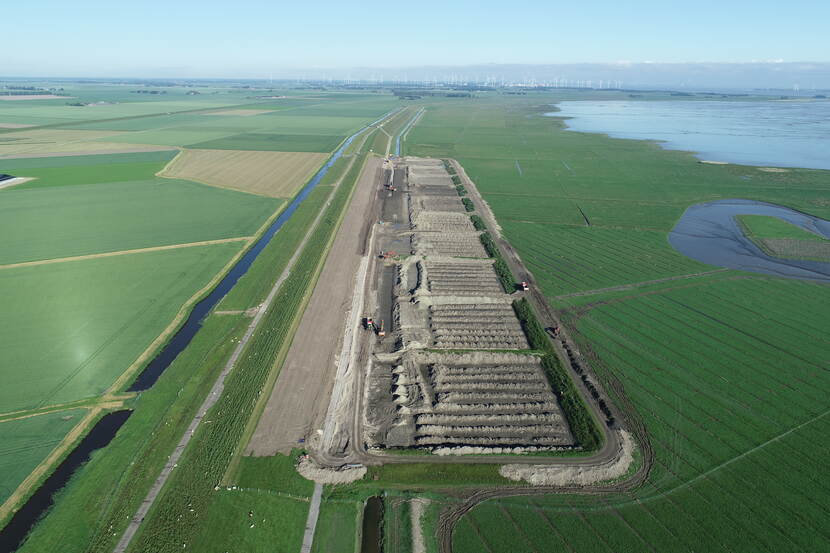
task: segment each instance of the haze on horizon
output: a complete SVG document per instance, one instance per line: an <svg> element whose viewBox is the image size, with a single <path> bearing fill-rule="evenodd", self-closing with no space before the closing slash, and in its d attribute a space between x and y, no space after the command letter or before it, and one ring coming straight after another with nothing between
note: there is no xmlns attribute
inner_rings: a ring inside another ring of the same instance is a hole
<svg viewBox="0 0 830 553"><path fill-rule="evenodd" d="M631 3L601 0L586 7L575 3L428 1L399 5L376 1L349 3L327 1L306 3L184 1L172 3L155 0L129 4L90 0L73 3L48 0L37 3L9 3L3 9L6 22L17 22L4 28L5 47L0 54L0 75L11 77L282 78L426 79L455 73L464 78L549 79L619 79L630 83L679 86L730 86L830 88L830 51L826 39L826 21L830 20L830 4L817 0L795 0L786 4L771 0L725 2L709 0L687 3L642 0Z"/></svg>

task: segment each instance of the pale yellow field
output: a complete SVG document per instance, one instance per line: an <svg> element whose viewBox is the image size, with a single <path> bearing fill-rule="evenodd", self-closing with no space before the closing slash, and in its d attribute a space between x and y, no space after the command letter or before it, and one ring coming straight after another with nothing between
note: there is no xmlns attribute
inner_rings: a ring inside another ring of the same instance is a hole
<svg viewBox="0 0 830 553"><path fill-rule="evenodd" d="M239 190L264 196L286 198L293 196L327 158L329 154L313 153L216 150L184 150L159 174L166 177L188 179L211 185Z"/></svg>
<svg viewBox="0 0 830 553"><path fill-rule="evenodd" d="M272 110L244 109L232 109L230 110L214 111L206 113L205 115L228 116L249 116L267 113L272 113Z"/></svg>
<svg viewBox="0 0 830 553"><path fill-rule="evenodd" d="M121 131L102 131L47 129L37 129L29 131L25 130L3 134L0 138L0 157L29 157L34 154L39 155L62 154L86 154L104 152L147 151L172 148L149 145L101 142L96 140L126 134Z"/></svg>

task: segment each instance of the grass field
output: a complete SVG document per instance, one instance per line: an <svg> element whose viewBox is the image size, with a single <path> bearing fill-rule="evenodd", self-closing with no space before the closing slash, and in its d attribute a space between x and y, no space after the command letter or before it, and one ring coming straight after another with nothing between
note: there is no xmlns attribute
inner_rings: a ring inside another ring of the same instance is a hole
<svg viewBox="0 0 830 553"><path fill-rule="evenodd" d="M312 553L354 553L357 549L356 541L359 536L358 522L362 519L363 503L358 501L323 501L314 537Z"/></svg>
<svg viewBox="0 0 830 553"><path fill-rule="evenodd" d="M26 190L3 190L0 205L0 233L5 237L0 243L0 264L6 264L166 245L253 235L283 200L265 198L190 182L158 178L153 180L59 186ZM87 171L85 167L73 167L66 170L65 177L71 179L71 173Z"/></svg>
<svg viewBox="0 0 830 553"><path fill-rule="evenodd" d="M694 276L712 269L680 256L666 243L667 232L688 205L718 198L751 198L785 205L827 218L828 172L803 170L772 174L752 167L701 164L688 153L665 151L654 144L565 131L557 120L540 116L558 96L531 93L525 98L482 99L461 108L448 103L432 106L410 134L406 154L457 158L482 192L502 226L603 381L611 376L620 381L649 434L656 462L644 486L624 494L593 496L560 495L487 501L461 519L454 534L454 551L816 551L829 549L830 501L822 475L830 412L825 398L830 388L828 345L830 289L822 285L731 272ZM627 289L601 291L606 288L672 277L684 278ZM577 298L553 299L558 295L578 291L587 294Z"/></svg>
<svg viewBox="0 0 830 553"><path fill-rule="evenodd" d="M0 270L0 304L4 305L0 326L0 403L4 412L69 401L100 394L122 373L171 321L186 300L208 283L241 247L239 242L28 267Z"/></svg>
<svg viewBox="0 0 830 553"><path fill-rule="evenodd" d="M305 182L309 180L327 158L327 154L288 152L271 152L216 150L184 150L165 169L161 176L193 180L207 184L234 189L265 196L287 198L293 196Z"/></svg>
<svg viewBox="0 0 830 553"><path fill-rule="evenodd" d="M16 191L27 189L129 181L153 179L156 172L162 169L166 163L174 157L175 150L153 152L122 154L104 154L89 156L66 156L35 158L23 158L0 161L3 171L12 174L34 178L36 179L14 187Z"/></svg>
<svg viewBox="0 0 830 553"><path fill-rule="evenodd" d="M0 474L0 503L1 505L38 464L42 462L64 437L81 419L85 412L82 408L51 413L20 419L0 422Z"/></svg>
<svg viewBox="0 0 830 553"><path fill-rule="evenodd" d="M344 135L283 134L271 133L241 133L213 140L191 144L191 147L205 149L248 150L306 152L318 152L325 153L333 151L345 137Z"/></svg>
<svg viewBox="0 0 830 553"><path fill-rule="evenodd" d="M802 229L776 217L769 216L749 215L738 215L738 220L749 237L755 239L781 238L802 240L825 241L824 237Z"/></svg>

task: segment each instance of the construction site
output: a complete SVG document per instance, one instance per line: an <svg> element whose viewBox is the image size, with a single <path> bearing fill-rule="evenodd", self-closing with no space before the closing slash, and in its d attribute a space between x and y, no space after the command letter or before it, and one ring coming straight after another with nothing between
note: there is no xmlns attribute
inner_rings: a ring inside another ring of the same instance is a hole
<svg viewBox="0 0 830 553"><path fill-rule="evenodd" d="M367 239L370 254L363 281L355 284L362 292L359 333L355 338L350 368L340 376L352 394L334 394L319 455L333 464L339 459L372 463L413 447L436 455L503 454L571 449L577 446L538 356L532 352L512 302L523 295L521 282L507 288L498 277L492 260L467 212L458 187L441 159L406 158L386 159L379 177L376 208L377 218Z"/></svg>

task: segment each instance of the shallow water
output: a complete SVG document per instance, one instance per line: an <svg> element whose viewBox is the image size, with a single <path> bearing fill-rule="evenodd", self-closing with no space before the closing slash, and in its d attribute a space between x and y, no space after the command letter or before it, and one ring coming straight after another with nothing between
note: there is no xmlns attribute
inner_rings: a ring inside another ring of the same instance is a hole
<svg viewBox="0 0 830 553"><path fill-rule="evenodd" d="M744 235L735 218L736 215L764 215L777 217L803 229L830 239L830 222L819 218L784 207L768 203L741 199L728 199L697 204L688 208L669 234L669 242L680 253L707 264L782 277L830 282L830 263L817 261L786 259L769 256Z"/></svg>
<svg viewBox="0 0 830 553"><path fill-rule="evenodd" d="M664 148L697 152L701 159L751 165L796 167L830 169L830 101L571 101L558 103L559 111L548 115L572 117L565 122L570 131L605 133L618 138L662 140Z"/></svg>

